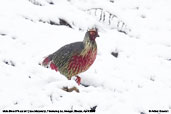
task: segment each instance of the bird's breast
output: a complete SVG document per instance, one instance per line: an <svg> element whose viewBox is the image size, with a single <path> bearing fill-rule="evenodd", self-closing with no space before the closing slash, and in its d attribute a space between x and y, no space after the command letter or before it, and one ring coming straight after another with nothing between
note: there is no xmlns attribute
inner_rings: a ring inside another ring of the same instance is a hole
<svg viewBox="0 0 171 114"><path fill-rule="evenodd" d="M92 65L96 58L97 50L95 49L96 50L89 49L91 50L88 50L86 54L82 55L76 55L71 58L69 62L68 68L68 72L72 74L73 75L77 75L77 74L85 71Z"/></svg>

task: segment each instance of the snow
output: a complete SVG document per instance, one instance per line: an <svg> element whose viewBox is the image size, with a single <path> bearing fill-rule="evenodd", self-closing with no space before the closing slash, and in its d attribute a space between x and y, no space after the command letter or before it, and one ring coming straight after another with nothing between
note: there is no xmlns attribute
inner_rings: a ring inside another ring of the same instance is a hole
<svg viewBox="0 0 171 114"><path fill-rule="evenodd" d="M148 110L166 110L171 114L171 52L171 16L169 12L171 9L169 0L117 0L113 2L109 0L77 0L1 0L0 3L0 111L5 110L89 110L96 106L96 114L106 114L123 114L127 113L134 114L152 114ZM89 70L79 75L82 79L81 81L82 85L78 86L74 79L69 80L59 73L39 65L47 55L52 53L64 45L73 42L82 41L85 33L87 29L94 26L98 27L100 36L97 40L98 51L96 60ZM112 24L108 24L109 17L104 21L99 21L101 9L95 15L94 10L88 11L92 8L98 8L103 9L104 14L109 16L109 12L118 17L111 20ZM76 86L80 92L67 92L60 89L67 86L70 87ZM60 19L65 20L72 28L60 24ZM111 53L116 51L119 57L114 57ZM127 31L124 33L118 31L120 30ZM118 26L118 22L123 22ZM50 22L54 22L53 26Z"/></svg>

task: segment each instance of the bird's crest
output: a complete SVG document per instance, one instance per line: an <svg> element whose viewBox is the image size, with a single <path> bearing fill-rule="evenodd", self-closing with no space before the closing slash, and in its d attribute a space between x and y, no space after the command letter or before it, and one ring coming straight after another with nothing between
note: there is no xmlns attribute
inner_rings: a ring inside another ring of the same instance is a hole
<svg viewBox="0 0 171 114"><path fill-rule="evenodd" d="M92 32L90 31L94 32L98 32L98 29L95 27L88 29L89 32Z"/></svg>

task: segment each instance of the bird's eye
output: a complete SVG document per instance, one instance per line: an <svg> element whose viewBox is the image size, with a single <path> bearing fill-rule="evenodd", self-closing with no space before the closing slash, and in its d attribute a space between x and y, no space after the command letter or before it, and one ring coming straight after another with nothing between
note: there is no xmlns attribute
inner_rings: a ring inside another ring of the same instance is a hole
<svg viewBox="0 0 171 114"><path fill-rule="evenodd" d="M89 35L93 35L93 36L97 34L95 33L97 32L93 31L88 32L91 34Z"/></svg>

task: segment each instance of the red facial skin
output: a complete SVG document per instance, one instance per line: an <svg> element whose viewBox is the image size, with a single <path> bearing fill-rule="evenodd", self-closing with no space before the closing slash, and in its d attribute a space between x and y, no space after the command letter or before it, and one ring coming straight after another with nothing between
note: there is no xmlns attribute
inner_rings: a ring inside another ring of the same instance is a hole
<svg viewBox="0 0 171 114"><path fill-rule="evenodd" d="M90 38L92 41L95 41L96 37L99 37L98 33L95 31L91 31L89 32Z"/></svg>

